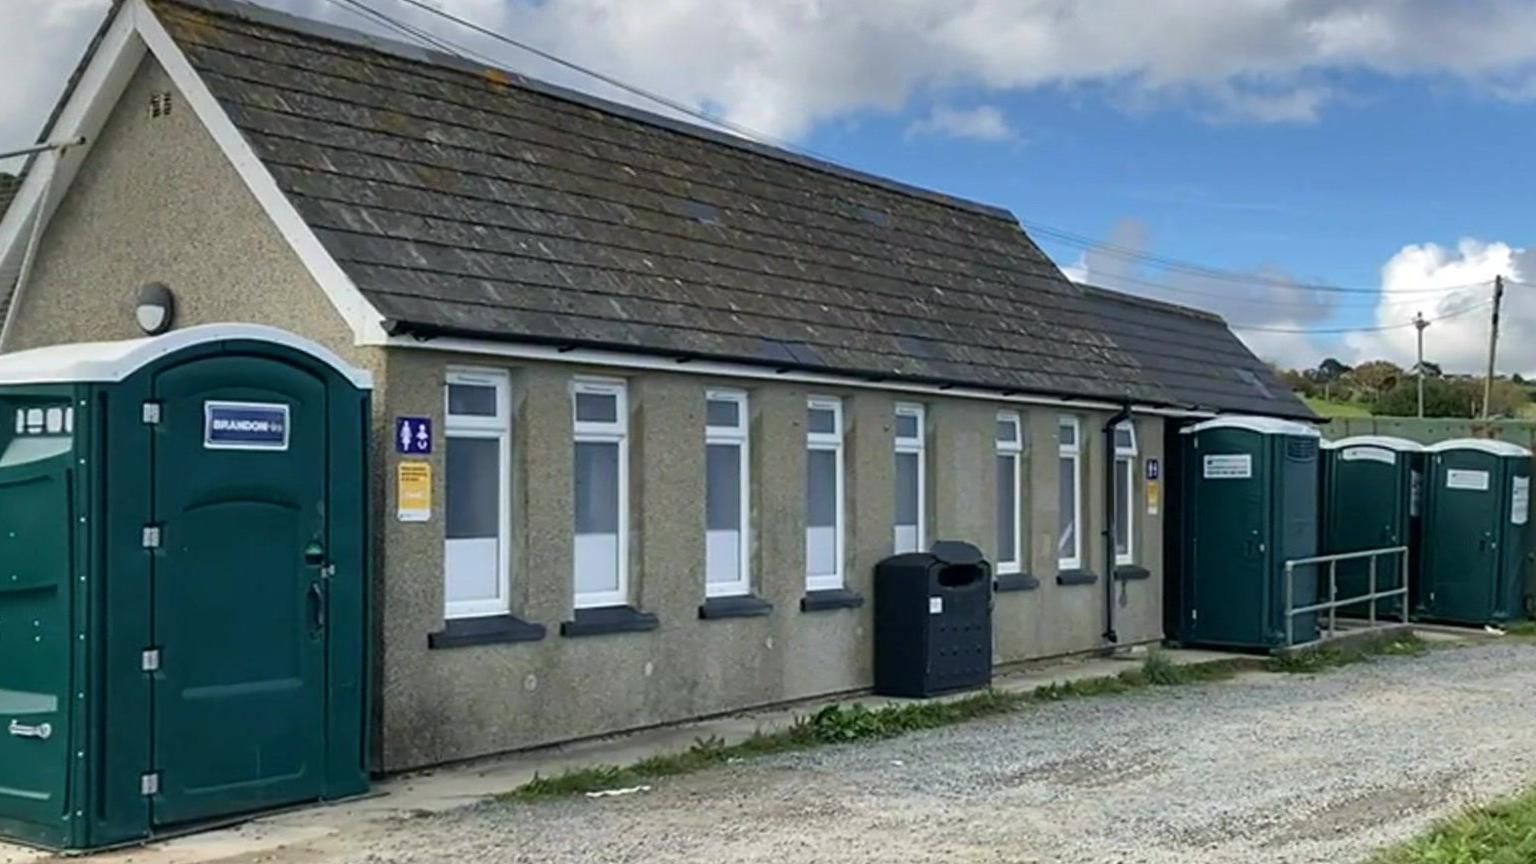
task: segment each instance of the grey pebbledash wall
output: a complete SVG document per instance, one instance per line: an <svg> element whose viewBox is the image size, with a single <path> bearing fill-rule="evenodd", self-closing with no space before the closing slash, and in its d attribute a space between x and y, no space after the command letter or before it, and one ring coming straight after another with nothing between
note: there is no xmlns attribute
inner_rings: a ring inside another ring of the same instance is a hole
<svg viewBox="0 0 1536 864"><path fill-rule="evenodd" d="M562 637L558 625L572 617L572 438L569 384L577 374L616 376L615 370L540 363L497 364L481 357L402 349L388 355L386 413L432 417L441 429L444 379L449 367L502 368L511 372L513 396L513 613L548 628L542 641L433 650L426 638L443 627L443 522L396 523L393 498L384 507L383 768L395 770L868 687L872 682L872 572L892 545L895 404L914 397L870 390L851 391L650 372L627 377L630 409L631 596L636 606L661 620L655 631L577 638ZM1095 584L1056 584L1057 409L1024 409L1031 441L1027 461L1031 571L1041 582L1036 590L997 595L995 661L1007 663L1095 649L1101 644L1105 580L1110 575L1102 559L1103 414L1079 411L1084 441L1084 565L1099 577ZM704 597L704 392L714 385L747 390L751 414L752 589L775 608L765 617L699 620ZM924 400L928 427L928 537L968 540L992 556L996 532L995 419L1001 404L949 398ZM867 598L861 608L804 612L805 411L811 394L844 398L847 477L847 587ZM1115 583L1117 627L1124 644L1161 638L1161 523L1137 498L1138 561L1151 578ZM1160 458L1161 420L1138 417L1139 469L1146 458ZM442 456L434 455L435 502L444 500ZM398 463L392 456L379 466L388 477Z"/></svg>

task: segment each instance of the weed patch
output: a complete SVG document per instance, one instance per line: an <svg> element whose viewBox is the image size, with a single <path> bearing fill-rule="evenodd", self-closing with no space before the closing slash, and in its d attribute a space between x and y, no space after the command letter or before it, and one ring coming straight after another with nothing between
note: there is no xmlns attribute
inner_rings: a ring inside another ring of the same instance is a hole
<svg viewBox="0 0 1536 864"><path fill-rule="evenodd" d="M1471 810L1442 822L1420 838L1384 851L1372 859L1371 864L1526 864L1536 860L1536 788L1518 797L1483 808Z"/></svg>
<svg viewBox="0 0 1536 864"><path fill-rule="evenodd" d="M1408 634L1388 640L1380 640L1347 647L1335 648L1322 648L1290 655L1273 657L1265 661L1265 669L1273 672L1295 674L1314 674L1384 656L1419 656L1431 650L1428 644L1414 635Z"/></svg>
<svg viewBox="0 0 1536 864"><path fill-rule="evenodd" d="M539 776L502 797L507 800L527 801L643 785L652 780L684 774L753 757L822 746L892 738L909 733L1018 711L1032 704L1128 693L1144 688L1188 685L1226 679L1245 668L1252 668L1252 661L1234 661L1185 666L1174 663L1160 652L1154 652L1140 666L1123 671L1119 675L1054 682L1029 691L1013 692L990 690L956 699L894 704L871 709L861 704L829 705L779 731L758 734L732 745L715 738L701 739L686 751L653 756L628 766L593 766L550 777Z"/></svg>

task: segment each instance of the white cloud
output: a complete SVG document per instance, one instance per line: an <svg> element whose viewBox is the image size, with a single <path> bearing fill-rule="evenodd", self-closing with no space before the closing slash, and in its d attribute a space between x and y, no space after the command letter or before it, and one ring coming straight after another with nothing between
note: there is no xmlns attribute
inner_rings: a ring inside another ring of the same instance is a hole
<svg viewBox="0 0 1536 864"><path fill-rule="evenodd" d="M0 0L0 33L6 34L6 48L0 60L0 135L0 151L17 149L35 142L48 112L57 101L66 81L108 6L108 0ZM0 170L14 170L20 167L19 159L0 165Z"/></svg>
<svg viewBox="0 0 1536 864"><path fill-rule="evenodd" d="M1017 140L1018 136L1001 110L994 106L984 105L971 108L959 108L941 105L933 107L927 116L908 125L907 137L933 135L987 142L1004 142Z"/></svg>
<svg viewBox="0 0 1536 864"><path fill-rule="evenodd" d="M1116 103L1146 109L1177 105L1210 119L1306 122L1337 103L1341 95L1330 73L1358 70L1459 80L1494 96L1513 98L1530 91L1536 65L1536 4L1520 0L1464 0L1450 8L1441 0L1357 0L1349 3L1294 0L1098 0L1073 3L1053 0L495 0L437 0L442 6L568 57L776 137L797 139L819 123L867 111L898 112L916 99L962 91L992 95L1048 87L1093 86ZM7 34L7 51L0 61L0 140L31 139L106 3L102 0L2 0L0 31ZM615 95L611 90L481 38L433 22L432 29L493 55L521 71ZM359 20L324 0L263 0L266 4L357 25ZM430 19L392 0L374 3L418 23Z"/></svg>
<svg viewBox="0 0 1536 864"><path fill-rule="evenodd" d="M1418 311L1435 322L1425 331L1425 358L1453 372L1478 372L1486 369L1492 280L1500 275L1517 282L1536 274L1536 256L1505 243L1463 239L1454 249L1431 243L1405 246L1382 267L1383 293L1375 316L1378 326L1403 325ZM1502 311L1498 371L1529 374L1536 370L1536 342L1529 335L1536 332L1536 289L1512 283L1507 287ZM1384 357L1404 365L1414 363L1416 333L1412 327L1351 335L1345 342L1354 360Z"/></svg>
<svg viewBox="0 0 1536 864"><path fill-rule="evenodd" d="M1375 301L1307 290L1279 268L1257 268L1246 274L1204 274L1171 269L1152 273L1139 256L1153 250L1152 238L1143 222L1133 219L1119 221L1101 248L1087 252L1074 264L1062 268L1069 279L1207 311L1222 316L1229 324L1283 330L1318 329L1345 304L1367 307ZM1286 366L1313 366L1323 357L1338 350L1337 339L1317 334L1240 330L1238 335L1258 357Z"/></svg>

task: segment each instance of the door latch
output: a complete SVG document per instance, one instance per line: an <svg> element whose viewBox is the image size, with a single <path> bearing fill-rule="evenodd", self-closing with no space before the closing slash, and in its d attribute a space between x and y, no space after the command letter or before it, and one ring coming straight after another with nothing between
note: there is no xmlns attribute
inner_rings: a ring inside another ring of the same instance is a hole
<svg viewBox="0 0 1536 864"><path fill-rule="evenodd" d="M51 738L53 731L51 724L45 722L34 726L23 724L14 719L10 723L8 729L9 734L16 737L44 740Z"/></svg>

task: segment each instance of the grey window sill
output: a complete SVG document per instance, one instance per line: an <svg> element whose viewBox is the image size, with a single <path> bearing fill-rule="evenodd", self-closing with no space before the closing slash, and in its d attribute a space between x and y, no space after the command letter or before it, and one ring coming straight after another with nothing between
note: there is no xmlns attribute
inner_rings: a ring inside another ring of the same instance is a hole
<svg viewBox="0 0 1536 864"><path fill-rule="evenodd" d="M443 630L428 635L429 650L448 649L484 645L540 641L546 637L545 625L524 621L510 614L506 615L447 620Z"/></svg>
<svg viewBox="0 0 1536 864"><path fill-rule="evenodd" d="M658 628L659 620L655 614L640 611L630 606L608 607L576 610L572 620L561 623L561 636L571 638L628 633L648 632Z"/></svg>
<svg viewBox="0 0 1536 864"><path fill-rule="evenodd" d="M833 589L831 590L811 591L802 596L801 605L801 612L809 612L857 608L863 605L865 599L855 592L845 589Z"/></svg>
<svg viewBox="0 0 1536 864"><path fill-rule="evenodd" d="M755 595L748 595L713 597L708 599L699 608L699 618L703 620L716 620L767 616L772 612L773 604Z"/></svg>
<svg viewBox="0 0 1536 864"><path fill-rule="evenodd" d="M1029 591L1037 589L1040 584L1038 579L1026 573L1009 573L997 575L994 580L994 591L998 593Z"/></svg>
<svg viewBox="0 0 1536 864"><path fill-rule="evenodd" d="M1099 577L1091 571L1080 569L1075 569L1058 572L1056 579L1058 585L1088 585L1096 583Z"/></svg>
<svg viewBox="0 0 1536 864"><path fill-rule="evenodd" d="M1148 579L1152 576L1150 572L1147 568L1137 565L1119 565L1115 568L1114 575L1115 579L1123 581L1144 580Z"/></svg>

